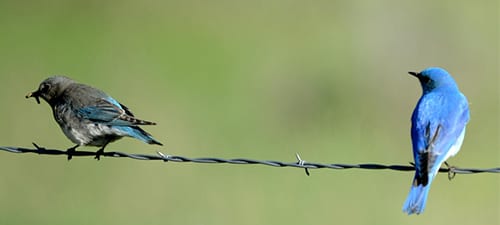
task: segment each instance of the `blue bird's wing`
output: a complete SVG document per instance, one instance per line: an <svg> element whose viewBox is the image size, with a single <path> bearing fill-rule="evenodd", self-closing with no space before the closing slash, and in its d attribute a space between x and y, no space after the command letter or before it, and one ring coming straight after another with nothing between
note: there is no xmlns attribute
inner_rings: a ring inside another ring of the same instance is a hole
<svg viewBox="0 0 500 225"><path fill-rule="evenodd" d="M439 92L437 93L429 93L421 98L412 116L412 123L411 134L413 146L413 150L417 172L417 177L423 178L419 182L425 185L428 181L428 173L435 174L443 162L449 157L457 153L461 144L465 130L465 126L469 119L469 112L468 103L465 97L459 92Z"/></svg>
<svg viewBox="0 0 500 225"><path fill-rule="evenodd" d="M147 125L154 125L155 123L147 121L142 120L135 118L131 111L125 106L121 104L112 98L108 97L106 98L100 98L91 106L87 106L79 108L76 112L83 118L91 121L105 124L115 126L124 126Z"/></svg>

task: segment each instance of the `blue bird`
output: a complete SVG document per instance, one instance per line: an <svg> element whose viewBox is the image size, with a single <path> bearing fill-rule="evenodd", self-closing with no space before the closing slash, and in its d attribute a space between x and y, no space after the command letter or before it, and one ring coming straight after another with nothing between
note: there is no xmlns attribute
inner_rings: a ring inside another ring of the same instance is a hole
<svg viewBox="0 0 500 225"><path fill-rule="evenodd" d="M408 72L419 79L423 93L414 110L411 119L412 123L411 130L411 135L416 172L412 184L409 194L403 206L403 212L410 214L418 214L422 213L425 207L429 190L432 182L438 172L440 167L448 158L457 154L462 144L464 137L466 124L469 120L469 111L468 102L465 96L460 92L456 83L449 73L445 69L432 67L425 69L419 73L413 72Z"/></svg>
<svg viewBox="0 0 500 225"><path fill-rule="evenodd" d="M102 91L87 85L78 83L68 77L62 76L54 76L48 78L41 82L38 89L28 94L25 98L34 97L39 105L40 103L39 97L46 101L52 109L54 117L65 135L76 145L67 150L69 161L72 157L72 153L80 146L94 146L101 147L96 153L96 159L100 160L100 155L104 154L104 149L108 144L125 136L136 138L146 143L151 144L162 145L148 133L139 127L139 125L156 125L155 123L136 118L128 108L111 97Z"/></svg>

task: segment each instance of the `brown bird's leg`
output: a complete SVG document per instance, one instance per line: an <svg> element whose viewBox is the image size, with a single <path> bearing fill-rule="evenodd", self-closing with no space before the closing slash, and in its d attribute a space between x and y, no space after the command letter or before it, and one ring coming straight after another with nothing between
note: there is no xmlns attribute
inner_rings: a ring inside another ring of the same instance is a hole
<svg viewBox="0 0 500 225"><path fill-rule="evenodd" d="M96 160L100 160L100 156L103 155L104 151L104 149L107 145L108 144L110 143L108 142L102 146L96 153L96 156L94 157Z"/></svg>
<svg viewBox="0 0 500 225"><path fill-rule="evenodd" d="M73 153L77 150L75 149L81 145L76 145L72 147L67 149L66 152L68 156L67 157L68 161L72 159L73 155Z"/></svg>

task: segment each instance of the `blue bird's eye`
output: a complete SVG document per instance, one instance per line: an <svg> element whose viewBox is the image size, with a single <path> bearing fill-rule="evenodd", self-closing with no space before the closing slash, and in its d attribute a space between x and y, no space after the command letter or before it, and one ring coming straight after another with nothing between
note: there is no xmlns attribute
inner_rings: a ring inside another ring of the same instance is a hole
<svg viewBox="0 0 500 225"><path fill-rule="evenodd" d="M420 77L421 82L424 84L430 84L431 82L430 78L428 77L422 76L424 77Z"/></svg>

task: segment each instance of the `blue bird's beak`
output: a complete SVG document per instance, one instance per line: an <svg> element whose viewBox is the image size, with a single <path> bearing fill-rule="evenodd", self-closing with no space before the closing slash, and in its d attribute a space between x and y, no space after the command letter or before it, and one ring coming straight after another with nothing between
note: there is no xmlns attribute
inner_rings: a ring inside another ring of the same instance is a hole
<svg viewBox="0 0 500 225"><path fill-rule="evenodd" d="M419 73L415 72L410 72L412 71L408 72L409 74L414 76L418 78L419 77Z"/></svg>
<svg viewBox="0 0 500 225"><path fill-rule="evenodd" d="M28 93L25 97L27 98L34 97L39 105L40 103L39 96L39 92L37 91L32 92Z"/></svg>

